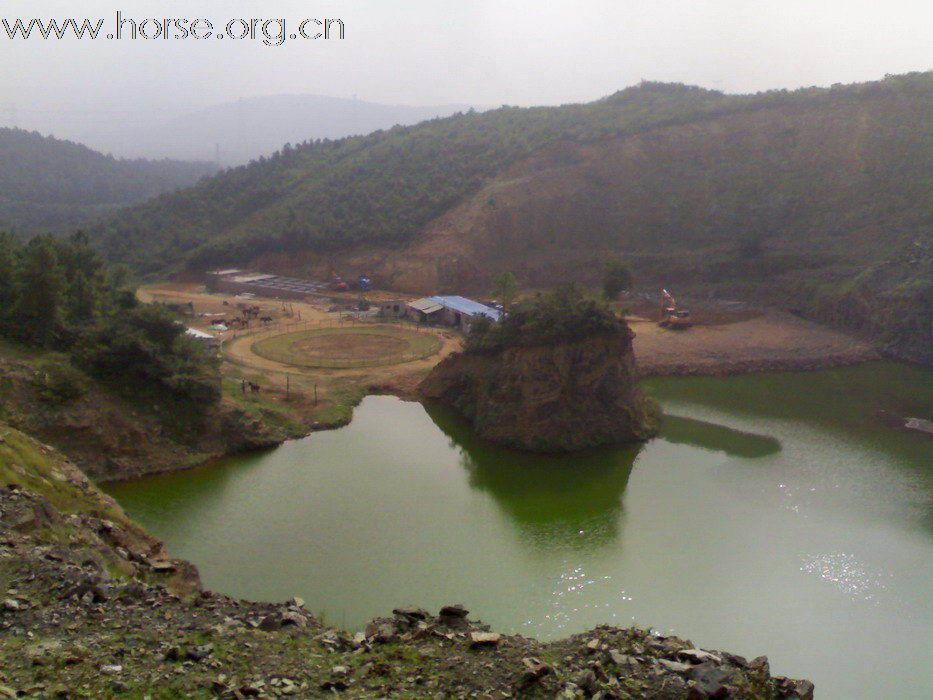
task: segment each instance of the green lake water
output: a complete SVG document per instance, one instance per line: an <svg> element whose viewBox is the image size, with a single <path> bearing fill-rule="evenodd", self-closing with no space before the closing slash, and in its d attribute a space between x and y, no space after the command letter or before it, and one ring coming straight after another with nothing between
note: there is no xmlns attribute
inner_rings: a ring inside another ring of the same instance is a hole
<svg viewBox="0 0 933 700"><path fill-rule="evenodd" d="M933 373L891 362L853 368L721 378L669 378L645 382L668 414L660 437L643 445L562 457L532 456L490 446L447 412L390 397L367 397L348 427L291 442L269 452L223 460L194 470L107 486L129 513L166 542L172 554L196 562L206 587L241 597L281 601L297 594L330 623L353 629L403 603L433 608L459 601L497 630L552 640L602 623L645 626L691 639L699 646L770 658L774 673L813 679L820 698L933 698L933 437L900 429L899 416L933 417Z"/></svg>

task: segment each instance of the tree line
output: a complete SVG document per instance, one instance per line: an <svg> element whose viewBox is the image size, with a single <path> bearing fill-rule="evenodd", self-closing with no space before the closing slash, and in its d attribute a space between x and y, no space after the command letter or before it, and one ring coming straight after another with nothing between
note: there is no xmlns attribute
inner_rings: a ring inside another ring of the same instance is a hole
<svg viewBox="0 0 933 700"><path fill-rule="evenodd" d="M0 128L0 228L7 228L24 238L37 233L66 233L83 224L112 214L117 208L141 202L158 194L194 184L201 178L215 173L217 169L212 163L164 160L118 159L95 151L82 145L20 129Z"/></svg>
<svg viewBox="0 0 933 700"><path fill-rule="evenodd" d="M501 321L494 322L486 317L481 317L473 322L464 349L469 353L484 353L500 351L509 347L554 345L565 342L573 342L599 335L627 332L627 325L611 306L608 299L592 295L576 285L571 284L513 303Z"/></svg>
<svg viewBox="0 0 933 700"><path fill-rule="evenodd" d="M39 350L53 350L65 353L73 365L93 376L133 393L168 394L177 399L213 403L220 399L220 380L218 363L201 345L187 336L184 328L166 309L153 305L140 303L128 283L127 270L122 267L106 267L83 232L79 231L64 239L42 234L23 243L11 234L0 232L0 337Z"/></svg>

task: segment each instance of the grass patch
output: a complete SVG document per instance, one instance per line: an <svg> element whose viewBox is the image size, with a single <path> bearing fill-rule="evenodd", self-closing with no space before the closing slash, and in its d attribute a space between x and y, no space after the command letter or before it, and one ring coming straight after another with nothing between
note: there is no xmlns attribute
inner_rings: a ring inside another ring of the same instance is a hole
<svg viewBox="0 0 933 700"><path fill-rule="evenodd" d="M247 414L261 421L269 428L281 431L287 435L302 434L301 420L295 416L294 410L269 391L256 393L251 392L243 393L241 385L241 378L233 376L225 376L222 381L223 394L225 398L229 399Z"/></svg>
<svg viewBox="0 0 933 700"><path fill-rule="evenodd" d="M354 409L368 393L364 387L358 384L348 384L346 385L333 385L327 388L326 393L316 409L314 414L317 421L324 426L338 426L347 424L351 421Z"/></svg>
<svg viewBox="0 0 933 700"><path fill-rule="evenodd" d="M423 359L439 352L442 346L442 340L432 333L423 332L392 326L367 327L354 326L350 327L314 329L283 334L259 340L251 346L252 352L260 357L296 367L340 369L383 366Z"/></svg>
<svg viewBox="0 0 933 700"><path fill-rule="evenodd" d="M0 484L14 484L40 494L59 510L68 513L91 513L122 522L126 518L119 509L107 507L94 490L86 492L68 480L68 467L61 456L14 429L0 425Z"/></svg>

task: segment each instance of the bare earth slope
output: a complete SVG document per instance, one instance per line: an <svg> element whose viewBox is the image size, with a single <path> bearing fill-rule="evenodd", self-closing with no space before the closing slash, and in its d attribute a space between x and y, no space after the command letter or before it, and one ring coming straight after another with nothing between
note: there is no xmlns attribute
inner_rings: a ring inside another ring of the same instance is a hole
<svg viewBox="0 0 933 700"><path fill-rule="evenodd" d="M180 405L167 400L128 396L85 375L72 367L63 356L30 351L8 344L0 344L0 420L52 444L71 458L90 476L101 481L125 479L148 473L187 468L224 454L276 444L286 438L226 400L217 406L183 410ZM69 369L67 376L75 376L74 395L61 396L54 391L56 378L63 369Z"/></svg>

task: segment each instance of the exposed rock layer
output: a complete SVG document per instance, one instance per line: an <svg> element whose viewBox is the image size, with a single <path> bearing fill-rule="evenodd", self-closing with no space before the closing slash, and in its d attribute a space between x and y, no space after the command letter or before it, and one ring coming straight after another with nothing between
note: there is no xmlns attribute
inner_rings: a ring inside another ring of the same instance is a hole
<svg viewBox="0 0 933 700"><path fill-rule="evenodd" d="M637 383L631 330L549 346L511 347L495 353L462 353L449 356L434 369L418 388L422 396L454 407L472 423L479 434L492 441L532 451L573 451L601 445L646 439L653 433L655 408L643 395Z"/></svg>

